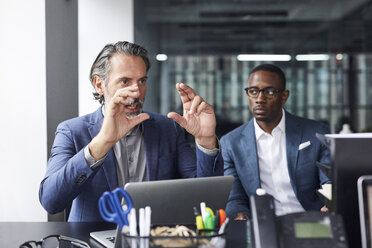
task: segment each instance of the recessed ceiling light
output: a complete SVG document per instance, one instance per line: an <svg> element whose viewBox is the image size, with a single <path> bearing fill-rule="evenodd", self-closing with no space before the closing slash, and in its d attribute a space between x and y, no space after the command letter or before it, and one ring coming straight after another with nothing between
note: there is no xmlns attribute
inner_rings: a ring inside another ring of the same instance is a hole
<svg viewBox="0 0 372 248"><path fill-rule="evenodd" d="M161 61L166 61L167 59L167 55L165 54L157 54L156 56L156 60Z"/></svg>
<svg viewBox="0 0 372 248"><path fill-rule="evenodd" d="M237 56L237 59L240 61L289 61L291 60L291 56L287 54L241 54Z"/></svg>
<svg viewBox="0 0 372 248"><path fill-rule="evenodd" d="M299 54L295 57L297 61L324 61L329 60L329 55L325 54Z"/></svg>

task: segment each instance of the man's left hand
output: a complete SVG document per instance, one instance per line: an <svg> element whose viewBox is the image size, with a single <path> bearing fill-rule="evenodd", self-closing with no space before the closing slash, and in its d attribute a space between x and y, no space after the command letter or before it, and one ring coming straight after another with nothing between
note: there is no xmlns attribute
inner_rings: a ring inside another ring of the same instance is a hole
<svg viewBox="0 0 372 248"><path fill-rule="evenodd" d="M183 117L174 112L168 113L168 117L174 120L182 127L195 137L196 142L203 147L209 149L213 149L217 147L217 143L215 134L216 122L215 114L212 106L203 100L203 98L196 94L194 90L190 87L185 84L181 83L177 83L176 87L181 98L183 106Z"/></svg>

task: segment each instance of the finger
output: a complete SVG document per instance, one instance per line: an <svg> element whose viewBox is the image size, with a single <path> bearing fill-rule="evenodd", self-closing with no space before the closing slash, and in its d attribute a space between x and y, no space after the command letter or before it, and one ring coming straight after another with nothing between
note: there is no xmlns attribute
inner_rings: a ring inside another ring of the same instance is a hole
<svg viewBox="0 0 372 248"><path fill-rule="evenodd" d="M190 114L193 114L198 112L198 109L200 105L203 101L203 99L199 96L197 94L197 97L196 95L192 101L192 103L190 109Z"/></svg>
<svg viewBox="0 0 372 248"><path fill-rule="evenodd" d="M235 216L235 220L248 220L248 216L247 216L243 213L238 213L236 217Z"/></svg>
<svg viewBox="0 0 372 248"><path fill-rule="evenodd" d="M212 107L210 106L212 105L210 105L204 101L202 102L201 102L196 111L195 114L198 116L203 112L207 111L209 113Z"/></svg>
<svg viewBox="0 0 372 248"><path fill-rule="evenodd" d="M324 205L321 209L321 212L328 212L328 208L325 206Z"/></svg>
<svg viewBox="0 0 372 248"><path fill-rule="evenodd" d="M194 90L190 87L183 83L177 83L176 86L177 89L181 98L181 100L184 104L185 103L189 101L192 101L195 96L196 95Z"/></svg>
<svg viewBox="0 0 372 248"><path fill-rule="evenodd" d="M115 105L124 105L124 106L133 104L136 101L134 100L139 98L134 98L128 97L124 98L124 97L117 96L115 97L111 100L114 104Z"/></svg>
<svg viewBox="0 0 372 248"><path fill-rule="evenodd" d="M130 129L142 122L145 121L145 120L150 118L150 116L146 113L142 113L130 119L129 120L130 126L129 124L130 128Z"/></svg>
<svg viewBox="0 0 372 248"><path fill-rule="evenodd" d="M134 88L132 87L128 88L130 87L119 89L115 92L115 96L126 98L137 98L141 95L140 94L138 87L137 86Z"/></svg>
<svg viewBox="0 0 372 248"><path fill-rule="evenodd" d="M114 105L116 105L120 104L125 105L125 101L127 100L122 97L115 97L110 101L114 103Z"/></svg>
<svg viewBox="0 0 372 248"><path fill-rule="evenodd" d="M167 117L172 119L178 123L181 127L186 128L187 122L184 118L177 113L173 112L169 112L171 113L168 113Z"/></svg>
<svg viewBox="0 0 372 248"><path fill-rule="evenodd" d="M192 88L184 83L178 83L178 89L183 91L191 98L193 98L196 94L193 88Z"/></svg>
<svg viewBox="0 0 372 248"><path fill-rule="evenodd" d="M133 91L128 89L119 89L121 90L117 90L112 100L113 101L117 104L122 103L120 104L128 105L133 104L135 99L137 99L140 97L140 93L137 89L137 91Z"/></svg>

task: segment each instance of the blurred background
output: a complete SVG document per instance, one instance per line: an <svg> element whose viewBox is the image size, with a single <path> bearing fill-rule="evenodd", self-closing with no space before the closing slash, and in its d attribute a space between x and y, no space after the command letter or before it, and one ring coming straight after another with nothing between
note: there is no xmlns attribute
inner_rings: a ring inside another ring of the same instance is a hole
<svg viewBox="0 0 372 248"><path fill-rule="evenodd" d="M152 71L151 83L156 84L157 101L151 105L163 114L175 109L181 112L181 103L174 89L175 82L185 82L195 88L199 94L215 107L219 126L218 131L219 136L234 127L248 121L251 117L248 107L248 101L243 89L247 85L249 71L258 64L265 63L264 59L281 67L287 76L287 88L292 93L285 107L290 112L297 115L329 123L332 132L339 132L343 123L349 123L354 131L372 131L372 56L372 2L364 0L318 0L306 1L284 0L234 0L230 1L216 0L186 0L182 1L168 0L153 1L139 0L134 2L134 40L148 48L153 56L153 62L158 68ZM249 58L246 54L263 55L284 55L277 58L273 56L266 58L259 57Z"/></svg>

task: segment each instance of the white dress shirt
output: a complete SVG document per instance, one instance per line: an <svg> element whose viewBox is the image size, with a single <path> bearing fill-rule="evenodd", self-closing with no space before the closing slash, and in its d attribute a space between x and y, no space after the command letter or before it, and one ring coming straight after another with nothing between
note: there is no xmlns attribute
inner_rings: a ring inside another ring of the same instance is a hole
<svg viewBox="0 0 372 248"><path fill-rule="evenodd" d="M260 175L261 188L265 189L267 193L274 197L276 215L280 216L285 214L305 211L301 204L299 202L290 183L287 161L286 144L285 119L285 111L281 110L283 114L280 122L272 131L271 135L260 128L255 119L254 123L257 147L258 160Z"/></svg>

